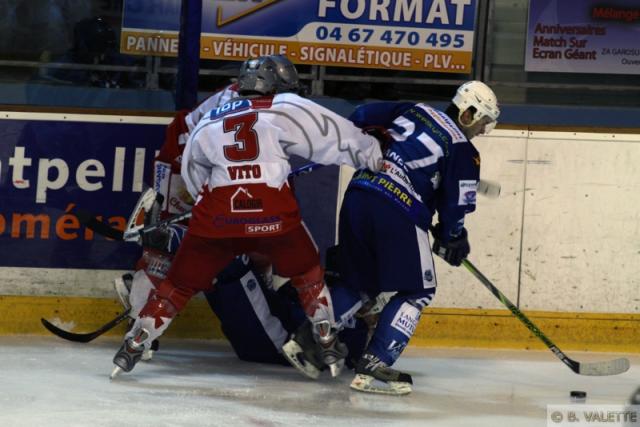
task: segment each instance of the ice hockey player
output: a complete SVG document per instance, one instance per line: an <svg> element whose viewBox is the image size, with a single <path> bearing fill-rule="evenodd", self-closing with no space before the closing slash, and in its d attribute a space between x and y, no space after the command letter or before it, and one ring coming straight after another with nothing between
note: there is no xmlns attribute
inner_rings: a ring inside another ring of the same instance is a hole
<svg viewBox="0 0 640 427"><path fill-rule="evenodd" d="M243 64L238 81L239 97L206 114L189 137L182 159L182 176L192 197L196 200L188 230L168 273L141 311L114 360L117 367L129 372L136 363L140 353L169 326L170 322L196 292L210 289L213 279L237 255L256 251L267 256L282 277L291 277L302 306L311 322L315 339L323 345L322 358L335 376L339 373L346 351L337 338L330 295L325 284L317 248L301 220L297 203L287 183L287 177L291 169L287 160L290 155L297 155L322 164L346 164L378 171L381 161L380 147L376 139L363 133L349 121L317 104L294 93L299 85L297 70L286 57L275 55L250 60Z"/></svg>
<svg viewBox="0 0 640 427"><path fill-rule="evenodd" d="M480 134L487 133L493 128L500 113L496 96L488 86L478 81L470 81L460 86L445 113L422 103L372 103L358 107L350 117L356 125L363 128L374 125L382 125L394 140L385 152L382 169L378 172L365 169L356 171L345 194L340 213L339 232L339 249L341 284L350 290L353 304L357 303L362 293L374 297L382 292L396 292L382 311L376 328L365 352L357 364L351 388L367 392L394 394L408 394L411 390L412 379L410 375L391 368L413 335L423 310L433 299L436 288L436 277L428 233L435 213L439 214L432 232L434 238L433 251L451 265L458 267L471 250L464 224L465 215L475 210L476 189L479 179L480 155L469 140ZM334 296L334 305L346 305Z"/></svg>

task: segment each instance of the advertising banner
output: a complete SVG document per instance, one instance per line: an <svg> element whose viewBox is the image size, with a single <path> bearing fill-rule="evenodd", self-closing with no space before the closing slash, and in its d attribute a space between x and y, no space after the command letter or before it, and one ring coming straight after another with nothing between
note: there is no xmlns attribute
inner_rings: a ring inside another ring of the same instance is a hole
<svg viewBox="0 0 640 427"><path fill-rule="evenodd" d="M98 235L80 225L77 219L68 212L77 207L93 212L110 225L122 229L144 186L144 175L149 173L152 160L164 139L165 125L154 125L57 121L0 120L0 201L0 266L74 268L131 269L140 254L140 247L132 243L115 242Z"/></svg>
<svg viewBox="0 0 640 427"><path fill-rule="evenodd" d="M243 61L249 57L272 54L286 54L294 63L349 67L459 73L470 74L478 0L255 0L213 0L203 2L201 45L201 59ZM121 52L128 54L177 56L178 46L180 0L155 1L125 0L124 4L121 43Z"/></svg>
<svg viewBox="0 0 640 427"><path fill-rule="evenodd" d="M123 229L141 193L153 179L153 158L164 141L167 119L163 118L127 118L130 122L101 123L89 121L83 115L67 116L65 120L0 119L0 267L21 267L131 270L141 254L140 246L134 243L120 242L108 239L81 225L71 211L79 208L90 212L114 228ZM338 168L329 166L295 180L296 193L303 216L323 256L325 249L335 243L335 223ZM298 167L309 162L301 158L291 158L292 167ZM140 119L155 123L138 123Z"/></svg>
<svg viewBox="0 0 640 427"><path fill-rule="evenodd" d="M525 71L545 72L595 73L618 74L640 74L640 3L636 0L617 0L613 2L604 2L600 0L530 0L525 61Z"/></svg>

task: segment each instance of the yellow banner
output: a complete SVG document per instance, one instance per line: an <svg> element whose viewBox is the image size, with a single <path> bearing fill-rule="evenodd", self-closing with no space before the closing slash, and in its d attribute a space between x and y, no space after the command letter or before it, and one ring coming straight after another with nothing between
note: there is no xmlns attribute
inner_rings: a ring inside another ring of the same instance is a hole
<svg viewBox="0 0 640 427"><path fill-rule="evenodd" d="M272 39L256 39L237 37L218 37L203 35L201 39L201 59L234 60L243 61L247 58L273 54L286 54L293 63L345 67L349 67L460 73L467 74L471 72L472 53L450 50L394 48L390 47L319 43ZM178 34L169 32L146 32L122 31L121 52L129 54L167 56L177 56L178 48Z"/></svg>
<svg viewBox="0 0 640 427"><path fill-rule="evenodd" d="M179 36L177 32L164 32L166 31L154 32L128 31L123 30L121 36L120 51L125 54L138 55L167 56L177 57L178 53L178 46Z"/></svg>
<svg viewBox="0 0 640 427"><path fill-rule="evenodd" d="M201 40L201 57L208 59L243 60L249 57L271 54L285 54L295 63L347 67L425 71L465 73L470 73L472 54L467 52L440 50L424 50L371 46L336 44L273 40L265 40L242 38L230 38L203 36Z"/></svg>

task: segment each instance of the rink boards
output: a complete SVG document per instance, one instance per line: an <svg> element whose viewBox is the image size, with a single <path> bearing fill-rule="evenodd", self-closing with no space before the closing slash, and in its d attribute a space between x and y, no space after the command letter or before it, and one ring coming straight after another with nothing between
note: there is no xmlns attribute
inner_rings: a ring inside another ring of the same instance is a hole
<svg viewBox="0 0 640 427"><path fill-rule="evenodd" d="M590 350L640 351L640 261L639 181L636 168L640 161L640 135L627 133L539 131L535 129L498 129L489 137L478 138L475 143L482 155L482 177L501 182L503 195L495 200L479 198L477 211L466 220L472 248L470 259L503 293L529 315L535 323L562 347ZM87 331L113 318L118 311L110 281L135 261L138 248L92 236L63 216L70 203L83 204L108 218L125 217L143 185L144 167L161 144L167 117L141 117L58 115L2 112L0 154L1 197L0 244L2 251L0 278L0 310L8 314L0 321L0 333L47 333L38 325L40 316L76 322L77 330ZM467 270L451 268L437 259L438 292L433 305L424 316L413 344L525 348L536 348L540 345ZM296 183L304 217L322 249L335 240L336 215L340 192L348 178L348 171L330 167L302 178ZM213 318L203 300L193 300L172 329L172 335L190 337L219 337L219 326L213 322L190 322L205 315ZM49 219L46 239L35 219L21 217L20 228L13 225L16 213ZM64 162L69 170L67 183L61 186L55 175ZM22 164L23 176L15 176L15 165Z"/></svg>

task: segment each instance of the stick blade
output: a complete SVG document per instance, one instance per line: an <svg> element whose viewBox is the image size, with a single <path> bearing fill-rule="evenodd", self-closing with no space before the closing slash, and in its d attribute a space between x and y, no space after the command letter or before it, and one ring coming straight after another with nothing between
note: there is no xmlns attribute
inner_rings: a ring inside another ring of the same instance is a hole
<svg viewBox="0 0 640 427"><path fill-rule="evenodd" d="M587 363L579 363L579 369L578 373L581 375L594 376L602 376L617 375L628 371L630 367L630 363L628 359L624 358L614 359L616 360Z"/></svg>
<svg viewBox="0 0 640 427"><path fill-rule="evenodd" d="M96 338L95 333L82 334L66 331L56 326L47 320L41 317L41 322L45 328L55 335L61 338L74 342L86 343L91 341Z"/></svg>
<svg viewBox="0 0 640 427"><path fill-rule="evenodd" d="M110 321L93 332L85 333L75 333L64 330L56 326L44 318L41 318L41 322L45 328L55 335L68 341L86 343L95 339L113 328L129 316L131 309L129 308Z"/></svg>

